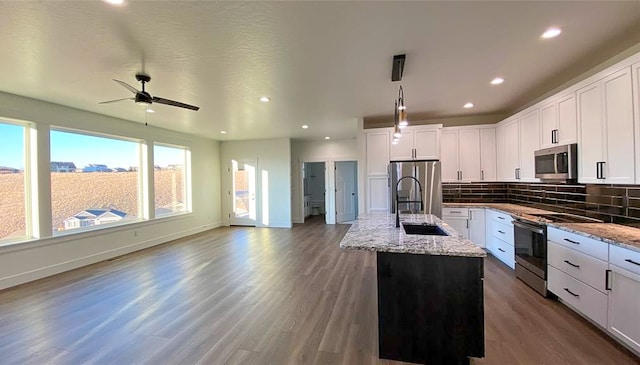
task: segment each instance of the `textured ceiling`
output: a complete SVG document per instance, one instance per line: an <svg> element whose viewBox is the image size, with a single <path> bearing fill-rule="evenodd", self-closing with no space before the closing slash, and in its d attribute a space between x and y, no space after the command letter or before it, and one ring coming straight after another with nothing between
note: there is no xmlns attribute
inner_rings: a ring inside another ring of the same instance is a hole
<svg viewBox="0 0 640 365"><path fill-rule="evenodd" d="M3 2L0 14L0 90L142 123L146 114L131 101L102 105L97 102L130 96L129 92L110 79L119 79L138 87L134 74L143 70L153 78L146 89L153 95L201 106L201 111L195 112L154 104L155 113L148 115L150 125L226 140L287 137L307 139L354 137L358 118L390 115L399 84L390 81L392 55L407 53L403 84L409 114L433 117L498 113L513 110L563 79L561 75L589 60L612 56L617 44L627 45L639 42L640 1L566 2L395 2L251 2L129 1L125 6L115 7L99 1L29 2ZM563 27L564 33L555 40L540 40L541 31L552 25ZM507 80L501 87L489 86L490 79L499 74ZM462 104L472 100L477 107L463 111ZM265 94L273 100L268 104L257 100ZM306 130L299 128L303 123L311 127Z"/></svg>

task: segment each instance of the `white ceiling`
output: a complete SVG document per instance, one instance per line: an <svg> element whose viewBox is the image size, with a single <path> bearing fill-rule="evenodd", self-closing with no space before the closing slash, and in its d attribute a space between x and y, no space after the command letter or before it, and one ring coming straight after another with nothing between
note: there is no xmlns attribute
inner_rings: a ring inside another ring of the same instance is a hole
<svg viewBox="0 0 640 365"><path fill-rule="evenodd" d="M154 104L155 113L147 115L151 125L224 140L288 137L302 139L353 138L358 118L391 115L399 84L390 81L392 55L407 53L403 83L409 115L454 116L509 112L561 79L558 75L590 58L604 57L601 51L623 38L635 37L640 23L640 1L564 2L513 1L509 2L323 2L283 2L129 1L125 6L115 7L99 1L29 2L3 2L0 14L0 90L142 123L146 114L131 101L102 105L97 102L131 96L128 91L110 79L118 79L139 87L133 75L144 69L152 78L147 90L153 95L201 106L197 112ZM564 28L561 37L544 41L538 36L550 25ZM489 81L498 74L507 80L501 87L489 86ZM461 109L467 100L477 104L471 111ZM268 104L257 100L265 94L273 100Z"/></svg>

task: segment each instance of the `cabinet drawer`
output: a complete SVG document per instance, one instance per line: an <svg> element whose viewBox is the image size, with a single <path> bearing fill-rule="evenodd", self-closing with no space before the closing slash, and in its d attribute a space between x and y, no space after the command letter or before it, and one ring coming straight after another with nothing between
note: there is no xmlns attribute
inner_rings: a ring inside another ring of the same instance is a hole
<svg viewBox="0 0 640 365"><path fill-rule="evenodd" d="M491 253L498 259L504 263L511 268L515 270L515 263L514 246L507 244L501 240L494 238L491 246L490 247Z"/></svg>
<svg viewBox="0 0 640 365"><path fill-rule="evenodd" d="M499 239L512 246L514 245L514 239L513 224L510 223L506 224L493 220L491 226L491 232L492 236Z"/></svg>
<svg viewBox="0 0 640 365"><path fill-rule="evenodd" d="M576 250L604 261L608 261L609 252L608 243L580 235L561 230L553 227L548 227L547 234L548 240Z"/></svg>
<svg viewBox="0 0 640 365"><path fill-rule="evenodd" d="M468 218L469 213L469 209L467 208L443 208L443 217L461 217Z"/></svg>
<svg viewBox="0 0 640 365"><path fill-rule="evenodd" d="M574 278L551 266L548 266L548 289L569 305L604 328L607 326L607 296Z"/></svg>
<svg viewBox="0 0 640 365"><path fill-rule="evenodd" d="M602 292L606 292L605 285L606 275L606 271L608 267L608 263L604 261L600 260L554 242L548 242L548 263L554 267Z"/></svg>
<svg viewBox="0 0 640 365"><path fill-rule="evenodd" d="M640 275L640 253L632 250L617 246L613 245L609 245L609 260L610 264L615 265L619 267L627 270L633 273Z"/></svg>
<svg viewBox="0 0 640 365"><path fill-rule="evenodd" d="M512 216L506 213L488 209L487 212L489 213L490 219L491 219L507 224L511 223L513 219Z"/></svg>

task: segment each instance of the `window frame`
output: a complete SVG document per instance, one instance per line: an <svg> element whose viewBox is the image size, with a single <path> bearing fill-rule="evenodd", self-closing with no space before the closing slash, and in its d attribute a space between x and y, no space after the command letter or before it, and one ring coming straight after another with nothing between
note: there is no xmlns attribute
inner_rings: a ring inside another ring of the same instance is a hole
<svg viewBox="0 0 640 365"><path fill-rule="evenodd" d="M192 183L191 156L191 147L187 144L182 145L174 143L170 143L159 141L153 141L152 145L153 149L153 159L152 164L148 167L153 174L153 197L149 197L152 207L153 215L154 219L164 219L172 217L190 214L192 213ZM157 146L167 148L171 148L184 150L183 179L183 188L184 210L166 213L160 215L156 214L156 191L155 187L156 183L155 178L155 170L156 162L155 147Z"/></svg>
<svg viewBox="0 0 640 365"><path fill-rule="evenodd" d="M48 133L51 142L51 132L59 132L84 136L114 140L135 143L137 155L135 159L138 163L138 169L136 179L136 197L137 210L135 219L128 219L121 221L103 224L83 226L79 223L78 227L70 230L55 231L52 224L51 231L51 237L65 236L106 229L138 223L149 220L145 213L144 204L145 206L145 196L143 180L147 166L146 162L143 158L145 151L146 143L144 139L79 129L55 125L50 125ZM50 185L49 194L49 198L52 202L49 214L53 222L53 197L52 188ZM50 166L51 160L51 143L49 143L49 159L48 163ZM51 172L49 168L49 179L51 179Z"/></svg>

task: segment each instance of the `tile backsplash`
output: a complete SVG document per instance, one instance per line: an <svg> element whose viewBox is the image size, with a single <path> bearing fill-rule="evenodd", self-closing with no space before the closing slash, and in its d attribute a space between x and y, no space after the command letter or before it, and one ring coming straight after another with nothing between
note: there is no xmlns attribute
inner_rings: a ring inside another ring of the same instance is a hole
<svg viewBox="0 0 640 365"><path fill-rule="evenodd" d="M478 203L486 202L501 203L505 202L531 206L552 211L567 213L596 218L608 222L640 227L640 185L614 185L578 184L574 185L562 184L530 183L443 183L443 202Z"/></svg>

